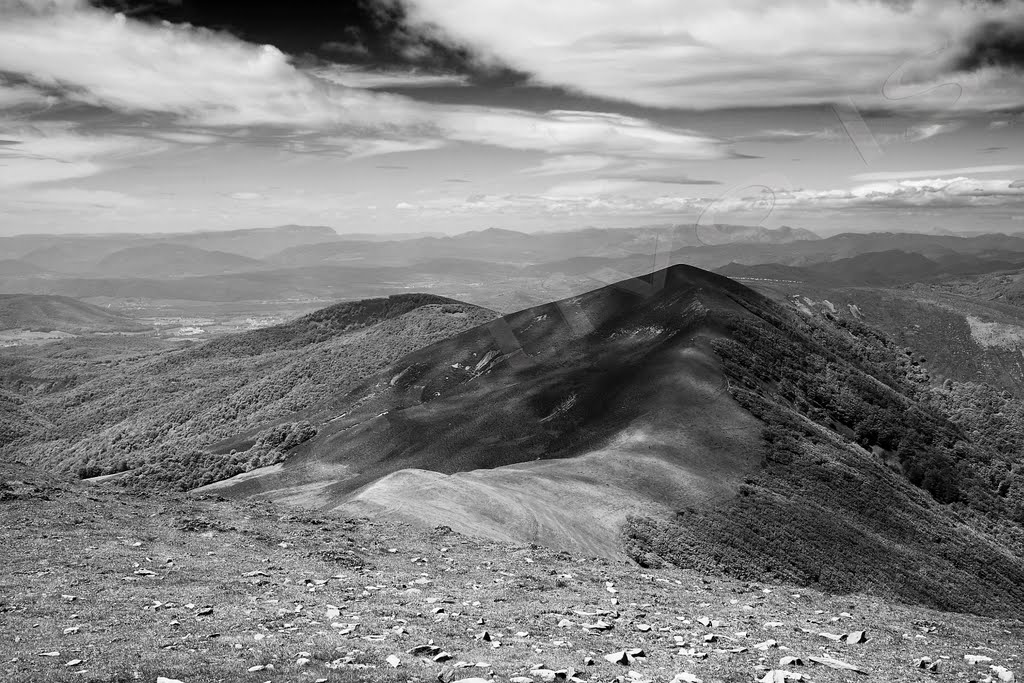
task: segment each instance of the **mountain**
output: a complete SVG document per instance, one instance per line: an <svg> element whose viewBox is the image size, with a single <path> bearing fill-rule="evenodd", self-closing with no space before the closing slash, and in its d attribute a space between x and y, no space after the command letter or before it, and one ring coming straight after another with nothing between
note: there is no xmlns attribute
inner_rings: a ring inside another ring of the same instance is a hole
<svg viewBox="0 0 1024 683"><path fill-rule="evenodd" d="M202 275L217 275L235 272L263 269L267 266L261 261L236 254L222 251L212 251L191 246L171 243L157 243L143 246L131 247L117 251L104 257L94 266L94 270L107 276L156 278L161 277L175 278Z"/></svg>
<svg viewBox="0 0 1024 683"><path fill-rule="evenodd" d="M199 490L231 497L257 497L312 508L404 518L505 541L534 542L586 554L633 558L641 564L682 566L754 580L792 581L840 592L866 591L942 608L993 614L1024 610L1024 475L994 481L988 468L1017 473L1017 455L975 440L933 396L919 362L866 326L779 304L729 279L690 267L678 266L510 315L415 351L348 391L340 391L298 414L311 428L288 444L279 462ZM252 443L252 436L242 435L214 447L225 456Z"/></svg>
<svg viewBox="0 0 1024 683"><path fill-rule="evenodd" d="M36 265L23 261L15 259L2 259L0 262L0 277L14 277L36 275L43 273L44 271Z"/></svg>
<svg viewBox="0 0 1024 683"><path fill-rule="evenodd" d="M115 338L68 348L58 346L21 351L0 358L0 386L18 395L26 408L50 423L9 445L5 454L53 470L91 476L131 470L147 489L193 487L272 461L282 440L304 434L300 412L338 392L345 392L413 350L494 318L492 311L431 295L400 295L389 298L337 304L280 326L219 337L202 344L182 346L153 338ZM209 452L208 445L250 429L254 432L241 460Z"/></svg>
<svg viewBox="0 0 1024 683"><path fill-rule="evenodd" d="M0 329L20 329L34 331L59 331L72 333L89 332L136 332L150 329L126 317L68 297L24 294L0 294Z"/></svg>
<svg viewBox="0 0 1024 683"><path fill-rule="evenodd" d="M8 258L24 261L46 270L69 274L93 273L97 262L114 253L122 250L170 243L210 251L219 251L259 259L287 248L306 244L327 242L339 236L333 229L323 226L286 225L273 228L245 229L221 231L145 234L130 233L116 234L35 234L0 237L0 252Z"/></svg>
<svg viewBox="0 0 1024 683"><path fill-rule="evenodd" d="M801 240L818 240L818 236L809 231L785 227L773 230L758 226L711 225L706 226L666 224L614 229L590 228L572 231L526 233L493 228L444 237L426 237L401 241L358 241L345 236L329 243L294 247L268 258L271 262L283 266L342 264L412 265L421 260L452 258L488 261L505 264L526 265L557 261L581 255L612 257L623 257L638 253L649 253L658 248L674 248L707 244L744 243L780 244Z"/></svg>

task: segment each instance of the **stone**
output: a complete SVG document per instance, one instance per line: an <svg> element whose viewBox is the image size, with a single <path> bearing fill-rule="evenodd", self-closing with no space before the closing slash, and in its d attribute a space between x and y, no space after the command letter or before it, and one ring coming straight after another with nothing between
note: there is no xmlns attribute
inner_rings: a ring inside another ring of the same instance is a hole
<svg viewBox="0 0 1024 683"><path fill-rule="evenodd" d="M788 681L802 681L806 679L805 675L798 673L790 672L782 670L770 670L758 681L761 683L785 683Z"/></svg>
<svg viewBox="0 0 1024 683"><path fill-rule="evenodd" d="M780 658L779 665L781 667L798 666L802 666L805 664L801 658L794 656L785 656Z"/></svg>
<svg viewBox="0 0 1024 683"><path fill-rule="evenodd" d="M860 674L867 675L867 671L857 666L826 656L813 656L808 659L815 663L839 670L846 670L855 672Z"/></svg>
<svg viewBox="0 0 1024 683"><path fill-rule="evenodd" d="M600 619L593 623L582 623L582 629L589 631L604 631L611 630L614 626L610 623Z"/></svg>
<svg viewBox="0 0 1024 683"><path fill-rule="evenodd" d="M861 644L868 641L865 631L854 631L843 636L843 640L848 644Z"/></svg>
<svg viewBox="0 0 1024 683"><path fill-rule="evenodd" d="M166 677L158 676L155 683L184 683L177 679L168 678Z"/></svg>
<svg viewBox="0 0 1024 683"><path fill-rule="evenodd" d="M385 661L394 668L398 668L401 664L400 658L394 654L392 654L387 656Z"/></svg>
<svg viewBox="0 0 1024 683"><path fill-rule="evenodd" d="M676 673L671 682L672 683L702 683L702 680L693 674L686 672Z"/></svg>
<svg viewBox="0 0 1024 683"><path fill-rule="evenodd" d="M646 655L640 647L627 650L619 651L604 655L604 659L612 663L624 665L632 664L635 659L641 657L646 657Z"/></svg>
<svg viewBox="0 0 1024 683"><path fill-rule="evenodd" d="M964 660L969 664L974 665L991 662L992 660L991 658L983 655L964 654Z"/></svg>
<svg viewBox="0 0 1024 683"><path fill-rule="evenodd" d="M1015 675L1013 672L1001 666L993 665L989 667L999 680L1000 681L1006 683L1012 683L1016 680Z"/></svg>

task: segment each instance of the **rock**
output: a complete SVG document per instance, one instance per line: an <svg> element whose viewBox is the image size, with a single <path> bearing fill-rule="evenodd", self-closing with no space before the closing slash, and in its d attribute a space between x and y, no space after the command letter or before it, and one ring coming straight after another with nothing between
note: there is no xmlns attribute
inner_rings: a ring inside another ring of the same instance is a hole
<svg viewBox="0 0 1024 683"><path fill-rule="evenodd" d="M996 676L997 676L998 680L1007 683L1011 683L1015 681L1015 674L1011 671L1001 666L993 665L989 667Z"/></svg>
<svg viewBox="0 0 1024 683"><path fill-rule="evenodd" d="M583 662L584 666L592 666L596 664L596 662L593 657L589 656L585 656L587 657L584 657Z"/></svg>
<svg viewBox="0 0 1024 683"><path fill-rule="evenodd" d="M83 663L83 660L79 659L73 659L67 662L66 662L64 666L69 667L77 666Z"/></svg>
<svg viewBox="0 0 1024 683"><path fill-rule="evenodd" d="M452 683L494 683L488 679L477 677L471 677L473 678L458 679L454 679Z"/></svg>
<svg viewBox="0 0 1024 683"><path fill-rule="evenodd" d="M60 656L60 651L49 651L47 652L39 652L37 656L50 657L56 657Z"/></svg>
<svg viewBox="0 0 1024 683"><path fill-rule="evenodd" d="M388 664L394 668L398 668L401 664L400 658L394 654L392 654L387 656L385 660Z"/></svg>
<svg viewBox="0 0 1024 683"><path fill-rule="evenodd" d="M838 670L849 670L860 674L867 675L867 671L854 665L826 656L813 656L808 659L814 663L823 665Z"/></svg>
<svg viewBox="0 0 1024 683"><path fill-rule="evenodd" d="M80 629L80 626L74 626L63 629L63 634L68 635L78 633Z"/></svg>
<svg viewBox="0 0 1024 683"><path fill-rule="evenodd" d="M492 638L490 633L486 630L474 636L477 639L486 642L491 642Z"/></svg>
<svg viewBox="0 0 1024 683"><path fill-rule="evenodd" d="M355 631L358 627L358 623L332 623L331 625L333 629L338 629L338 635L346 635L350 634Z"/></svg>
<svg viewBox="0 0 1024 683"><path fill-rule="evenodd" d="M451 660L453 657L450 653L443 651L435 655L432 658L434 662L440 663Z"/></svg>
<svg viewBox="0 0 1024 683"><path fill-rule="evenodd" d="M759 678L760 683L786 683L786 681L804 681L806 678L803 674L790 672L782 670L770 670L760 680Z"/></svg>
<svg viewBox="0 0 1024 683"><path fill-rule="evenodd" d="M693 674L686 672L676 673L671 682L672 683L702 683L702 680Z"/></svg>
<svg viewBox="0 0 1024 683"><path fill-rule="evenodd" d="M777 641L773 640L768 640L754 645L753 648L757 650L764 651L778 647Z"/></svg>
<svg viewBox="0 0 1024 683"><path fill-rule="evenodd" d="M196 611L196 616L205 616L212 615L214 610L212 606L206 606Z"/></svg>
<svg viewBox="0 0 1024 683"><path fill-rule="evenodd" d="M632 664L635 659L641 657L646 657L646 655L641 648L634 648L629 650L619 651L604 655L604 659L612 663L624 665Z"/></svg>
<svg viewBox="0 0 1024 683"><path fill-rule="evenodd" d="M166 677L158 676L155 683L184 683L177 679L168 678Z"/></svg>
<svg viewBox="0 0 1024 683"><path fill-rule="evenodd" d="M779 665L781 667L798 666L802 666L805 664L801 658L793 656L785 656L780 658Z"/></svg>
<svg viewBox="0 0 1024 683"><path fill-rule="evenodd" d="M571 621L563 618L558 622L557 626L560 628L564 628L571 627L574 623Z"/></svg>
<svg viewBox="0 0 1024 683"><path fill-rule="evenodd" d="M266 669L266 665L256 665L251 667L250 667L246 670L251 673L253 672L257 672L262 671Z"/></svg>
<svg viewBox="0 0 1024 683"><path fill-rule="evenodd" d="M643 632L647 632L651 631L652 627L648 624L637 624L635 627L637 631Z"/></svg>
<svg viewBox="0 0 1024 683"><path fill-rule="evenodd" d="M845 636L843 635L825 632L817 634L821 637L823 637L833 641L838 642L842 641Z"/></svg>
<svg viewBox="0 0 1024 683"><path fill-rule="evenodd" d="M596 622L592 623L583 623L582 628L589 631L606 631L614 628L613 624L600 619Z"/></svg>
<svg viewBox="0 0 1024 683"><path fill-rule="evenodd" d="M843 636L843 640L848 644L860 644L864 643L868 640L864 631L854 631Z"/></svg>
<svg viewBox="0 0 1024 683"><path fill-rule="evenodd" d="M932 673L936 673L939 672L939 662L935 662L929 657L922 657L922 658L915 660L915 667Z"/></svg>
<svg viewBox="0 0 1024 683"><path fill-rule="evenodd" d="M991 658L983 655L964 654L964 660L969 664L974 665L991 662L992 660Z"/></svg>
<svg viewBox="0 0 1024 683"><path fill-rule="evenodd" d="M535 683L533 679L525 676L517 676L509 679L510 683Z"/></svg>
<svg viewBox="0 0 1024 683"><path fill-rule="evenodd" d="M556 671L545 668L539 668L530 671L530 676L538 679L546 683L552 683L556 680L558 676Z"/></svg>
<svg viewBox="0 0 1024 683"><path fill-rule="evenodd" d="M429 644L417 646L407 651L407 653L416 656L432 656L441 652L441 648L435 645Z"/></svg>

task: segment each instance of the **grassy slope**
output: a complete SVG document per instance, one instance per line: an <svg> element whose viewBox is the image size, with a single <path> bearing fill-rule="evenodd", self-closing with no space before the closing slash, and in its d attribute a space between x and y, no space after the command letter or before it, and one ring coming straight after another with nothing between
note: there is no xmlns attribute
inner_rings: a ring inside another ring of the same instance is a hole
<svg viewBox="0 0 1024 683"><path fill-rule="evenodd" d="M1024 624L902 606L859 595L832 597L786 585L752 583L676 569L649 569L541 548L475 540L440 529L295 512L262 502L222 502L178 496L149 499L102 487L84 487L32 471L4 466L0 480L0 540L9 551L0 571L0 669L6 681L149 682L161 675L186 681L356 681L457 680L494 673L495 682L527 674L541 662L552 669L575 668L582 680L606 682L634 670L638 680L666 682L684 670L706 681L754 681L786 655L802 657L806 665L786 667L822 683L836 683L861 677L810 663L809 656L829 656L863 668L872 680L964 680L987 672L986 666L968 666L963 655L983 655L1018 673L1024 660ZM453 656L446 664L407 654L412 648L432 641ZM628 667L605 662L602 655L637 646L647 654ZM614 627L605 633L586 633L580 624L598 620L575 612L611 611L602 618ZM835 642L817 634L866 630L869 641L858 645ZM914 668L915 659L926 656L940 661L940 674L930 676ZM680 641L709 656L701 661L681 652ZM769 639L779 645L762 651L752 647ZM347 635L331 624L359 624ZM383 660L394 653L401 666L395 670ZM703 642L708 633L720 634L717 644ZM697 620L707 617L720 623L706 628ZM456 669L457 662L486 665ZM492 641L474 637L486 629ZM251 673L249 667L272 665Z"/></svg>
<svg viewBox="0 0 1024 683"><path fill-rule="evenodd" d="M980 320L1024 328L1024 310L999 299L990 299L948 283L936 285L917 285L899 289L824 287L802 283L798 284L751 282L754 288L780 299L795 295L807 297L816 303L815 310L825 310L821 302L828 301L836 306L836 316L847 319L860 319L890 335L897 343L913 350L916 357L924 357L931 373L938 380L986 382L1024 396L1024 365L1021 361L1022 342L1017 347L985 346L975 339L967 319L969 315ZM849 304L856 305L860 315L851 312Z"/></svg>
<svg viewBox="0 0 1024 683"><path fill-rule="evenodd" d="M1024 566L1018 553L1022 533L999 511L995 528L976 517L975 495L984 494L994 510L1005 504L988 488L988 473L962 471L962 510L940 505L898 473L902 462L915 482L936 494L955 476L944 455L960 437L949 423L919 403L917 380L877 372L920 373L901 352L861 344L849 331L824 322L818 326L734 283L694 269L673 268L669 287L648 299L613 286L561 304L593 322L593 332L575 336L558 303L505 317L523 347L477 374L460 370L501 350L488 328L473 330L413 354L320 412L321 434L299 447L283 466L215 486L228 496L259 496L321 509L354 504L361 510L382 509L499 538L537 541L611 555L622 549L611 530L631 514L654 518L631 529L627 549L638 558L709 567L750 578L769 576L840 591L865 590L944 607L993 613L1024 610ZM729 377L734 384L755 375L770 405L799 376L819 402L829 400L851 411L817 427L807 419L806 448L779 465L762 455L758 435L770 416L755 412L765 423L755 422L724 394L725 380L711 362L701 372L684 358L732 338L740 341ZM898 430L881 456L852 443L853 430L870 412ZM738 330L754 324L768 327L739 338ZM912 423L895 425L890 415L913 415ZM758 344L768 343L767 354L749 354ZM775 357L770 351L786 347L788 356ZM813 357L817 369L800 365Z"/></svg>
<svg viewBox="0 0 1024 683"><path fill-rule="evenodd" d="M10 386L20 386L29 407L55 424L10 448L10 455L68 472L86 466L100 470L92 474L104 474L123 467L135 468L146 461L201 449L218 440L283 418L354 384L421 345L492 318L490 311L433 297L412 296L387 300L377 308L362 302L331 307L284 326L284 334L274 328L222 338L198 347L174 350L149 346L119 348L111 354L103 345L67 344L17 355L7 361L4 374ZM169 472L169 484L181 483L182 472Z"/></svg>
<svg viewBox="0 0 1024 683"><path fill-rule="evenodd" d="M141 331L149 329L125 317L68 297L24 294L0 294L0 329L23 329L36 331L93 332Z"/></svg>

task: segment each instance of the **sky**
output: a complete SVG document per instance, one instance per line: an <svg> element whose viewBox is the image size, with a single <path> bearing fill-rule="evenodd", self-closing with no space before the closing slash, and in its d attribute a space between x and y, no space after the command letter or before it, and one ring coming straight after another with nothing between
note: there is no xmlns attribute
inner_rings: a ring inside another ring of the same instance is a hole
<svg viewBox="0 0 1024 683"><path fill-rule="evenodd" d="M415 0L318 0L272 3L220 0L0 0L0 233L173 232L308 224L357 233L459 232L493 227L530 231L675 223L789 225L826 235L847 231L1024 232L1024 0Z"/></svg>

